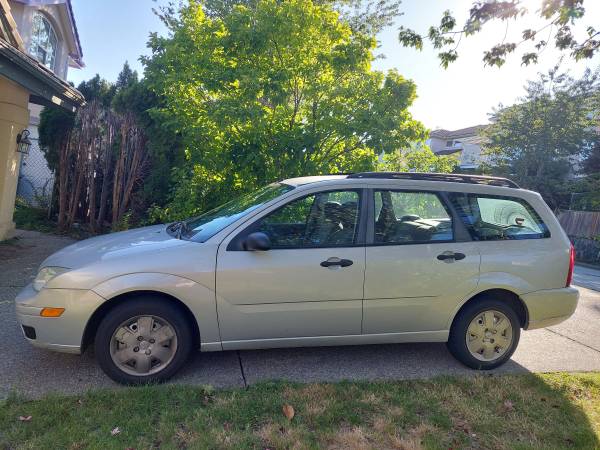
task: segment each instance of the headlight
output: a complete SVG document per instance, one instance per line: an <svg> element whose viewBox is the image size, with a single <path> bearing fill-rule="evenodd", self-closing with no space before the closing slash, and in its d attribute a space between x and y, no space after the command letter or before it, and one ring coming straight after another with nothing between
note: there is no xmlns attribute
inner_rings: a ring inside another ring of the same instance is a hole
<svg viewBox="0 0 600 450"><path fill-rule="evenodd" d="M71 269L60 267L43 267L38 273L33 283L33 287L36 291L40 291L47 283L57 276L70 270Z"/></svg>

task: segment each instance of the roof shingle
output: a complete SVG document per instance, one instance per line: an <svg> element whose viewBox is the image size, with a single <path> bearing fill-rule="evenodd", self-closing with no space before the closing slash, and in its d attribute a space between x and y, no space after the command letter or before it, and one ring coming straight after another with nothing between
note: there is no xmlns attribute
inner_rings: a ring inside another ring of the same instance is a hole
<svg viewBox="0 0 600 450"><path fill-rule="evenodd" d="M485 129L488 125L478 125L474 126L452 131L443 129L435 130L430 133L430 138L448 139L452 139L469 137L478 135L481 130Z"/></svg>

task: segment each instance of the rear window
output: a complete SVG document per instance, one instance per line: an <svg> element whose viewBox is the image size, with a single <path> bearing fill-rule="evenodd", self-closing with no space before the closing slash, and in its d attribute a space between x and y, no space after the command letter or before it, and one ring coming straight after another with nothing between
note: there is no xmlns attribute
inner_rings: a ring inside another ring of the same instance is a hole
<svg viewBox="0 0 600 450"><path fill-rule="evenodd" d="M449 197L473 239L478 240L508 240L549 238L550 233L546 225L532 207L524 200L516 197L494 196L476 194L456 193L450 193Z"/></svg>

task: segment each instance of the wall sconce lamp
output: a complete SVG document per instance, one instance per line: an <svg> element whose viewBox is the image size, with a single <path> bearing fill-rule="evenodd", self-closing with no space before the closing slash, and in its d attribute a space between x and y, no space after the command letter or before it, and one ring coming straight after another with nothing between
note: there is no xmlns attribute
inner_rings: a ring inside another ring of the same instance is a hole
<svg viewBox="0 0 600 450"><path fill-rule="evenodd" d="M30 131L26 129L17 135L17 151L26 155L29 154L31 145L32 145L30 138L29 140Z"/></svg>

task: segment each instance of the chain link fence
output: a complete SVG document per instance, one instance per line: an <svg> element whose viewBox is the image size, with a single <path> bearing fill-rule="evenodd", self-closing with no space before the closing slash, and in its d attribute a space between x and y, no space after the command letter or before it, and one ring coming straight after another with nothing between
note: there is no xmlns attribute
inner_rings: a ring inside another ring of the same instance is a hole
<svg viewBox="0 0 600 450"><path fill-rule="evenodd" d="M17 190L17 196L18 200L30 206L42 209L48 209L50 206L54 184L54 174L49 168L43 152L41 151L37 137L37 128L33 128L30 139L32 143L29 154L21 154L20 169Z"/></svg>

